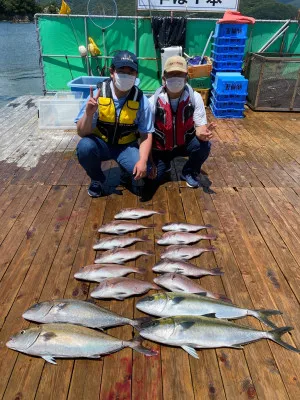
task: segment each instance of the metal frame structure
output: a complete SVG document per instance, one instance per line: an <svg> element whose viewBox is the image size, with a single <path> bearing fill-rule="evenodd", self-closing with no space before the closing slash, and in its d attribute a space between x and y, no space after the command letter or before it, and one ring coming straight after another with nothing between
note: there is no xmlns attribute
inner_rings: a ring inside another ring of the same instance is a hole
<svg viewBox="0 0 300 400"><path fill-rule="evenodd" d="M254 57L260 59L261 63L255 99L248 99L247 104L251 109L261 111L295 111L300 112L300 107L295 108L294 106L297 90L300 90L300 54L286 54L283 56L277 56L265 55L257 53L252 53L254 54L249 55L249 58ZM298 73L293 93L289 107L283 108L265 107L259 106L260 94L264 78L265 67L267 62L273 63L280 62L299 63L299 68ZM248 62L246 69L246 76L251 79L251 62ZM249 78L249 85L251 84Z"/></svg>

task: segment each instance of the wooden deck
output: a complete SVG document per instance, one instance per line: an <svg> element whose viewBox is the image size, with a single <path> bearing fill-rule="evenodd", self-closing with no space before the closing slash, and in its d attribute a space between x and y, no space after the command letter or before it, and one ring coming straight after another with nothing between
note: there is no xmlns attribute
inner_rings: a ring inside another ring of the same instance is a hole
<svg viewBox="0 0 300 400"><path fill-rule="evenodd" d="M22 318L22 312L35 302L56 298L88 299L92 285L76 281L72 275L81 266L92 262L95 256L92 246L98 236L96 227L111 220L117 209L139 205L138 199L125 189L122 195L115 194L99 199L91 199L86 192L87 178L78 163L74 153L78 139L74 131L39 131L37 125L37 98L27 96L19 98L0 111L0 375L0 398L9 400L40 399L162 400L249 399L300 399L300 356L266 340L245 346L244 350L224 349L199 351L199 360L194 359L181 349L146 343L160 352L158 356L149 358L127 349L99 360L58 360L57 366L46 363L40 358L34 358L7 349L5 343L12 334L30 325ZM158 260L161 248L153 242L161 233L161 225L168 221L183 221L212 224L219 238L214 242L218 250L214 256L208 253L203 255L195 262L204 267L220 266L225 272L223 277L205 277L200 281L203 286L216 292L224 293L240 306L251 308L281 309L284 315L271 318L279 326L294 326L292 333L283 335L286 341L300 349L300 115L295 113L255 113L249 110L244 120L219 120L211 155L204 167L204 188L192 190L176 179L182 162L177 162L172 169L172 180L161 186L155 196L145 207L167 212L143 221L157 226L148 232L151 242L137 243L136 247L155 251L155 256L140 258L136 265L148 267L144 279L153 279L151 267ZM143 315L135 309L136 297L121 302L111 301L97 303L128 317L138 317ZM132 338L132 328L127 326L108 330L111 334L126 339ZM119 174L109 161L105 166L111 187ZM262 329L261 324L251 317L240 322Z"/></svg>

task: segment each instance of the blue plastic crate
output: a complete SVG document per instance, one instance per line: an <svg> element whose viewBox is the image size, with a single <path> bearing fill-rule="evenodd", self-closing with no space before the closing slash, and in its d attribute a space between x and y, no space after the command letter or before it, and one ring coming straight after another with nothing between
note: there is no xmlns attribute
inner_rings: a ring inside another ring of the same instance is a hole
<svg viewBox="0 0 300 400"><path fill-rule="evenodd" d="M212 96L214 97L216 101L220 101L222 102L227 101L231 101L246 102L247 93L237 94L233 93L223 94L219 94L214 88L211 92Z"/></svg>
<svg viewBox="0 0 300 400"><path fill-rule="evenodd" d="M213 47L213 51L218 54L233 54L231 53L238 54L244 54L245 52L245 45L240 46L238 45L222 45L212 44Z"/></svg>
<svg viewBox="0 0 300 400"><path fill-rule="evenodd" d="M218 24L217 22L214 35L216 36L214 37L222 37L239 38L243 38L247 36L248 24L228 24L226 23L222 24Z"/></svg>
<svg viewBox="0 0 300 400"><path fill-rule="evenodd" d="M223 101L219 101L217 100L213 92L211 98L213 102L215 107L218 109L226 109L230 108L236 110L244 110L245 102L246 101L235 101L235 99L230 99Z"/></svg>
<svg viewBox="0 0 300 400"><path fill-rule="evenodd" d="M214 51L211 52L213 60L217 62L228 61L238 62L242 62L244 57L244 53L239 53L241 54L235 53L230 53L226 54L218 53Z"/></svg>
<svg viewBox="0 0 300 400"><path fill-rule="evenodd" d="M244 118L243 110L236 110L228 108L229 109L219 109L215 106L213 101L211 101L210 108L213 114L216 118Z"/></svg>
<svg viewBox="0 0 300 400"><path fill-rule="evenodd" d="M225 61L219 61L213 60L213 68L217 71L241 71L242 69L242 67L243 61L231 61L233 60Z"/></svg>
<svg viewBox="0 0 300 400"><path fill-rule="evenodd" d="M247 37L239 38L233 38L219 37L213 36L214 40L214 44L222 46L245 46L246 43Z"/></svg>
<svg viewBox="0 0 300 400"><path fill-rule="evenodd" d="M98 83L103 81L109 78L110 77L90 76L80 76L67 83L67 86L71 88L71 91L78 91L83 92L83 98L87 98L89 96L90 92L90 86L94 89L96 89ZM140 82L140 78L136 78L135 85L138 86Z"/></svg>
<svg viewBox="0 0 300 400"><path fill-rule="evenodd" d="M243 94L247 93L248 85L248 80L240 74L235 72L217 72L215 76L213 87L218 94Z"/></svg>

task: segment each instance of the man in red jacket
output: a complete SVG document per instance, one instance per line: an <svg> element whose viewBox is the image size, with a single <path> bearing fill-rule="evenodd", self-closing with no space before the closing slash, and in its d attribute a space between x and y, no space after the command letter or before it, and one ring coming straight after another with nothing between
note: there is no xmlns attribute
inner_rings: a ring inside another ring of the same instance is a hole
<svg viewBox="0 0 300 400"><path fill-rule="evenodd" d="M210 152L212 133L216 125L213 123L207 124L206 114L204 104L201 95L193 90L187 83L187 64L185 58L178 56L174 56L167 59L164 67L163 84L149 100L152 110L155 131L153 139L152 158L154 167L150 178L154 181L147 179L145 183L145 192L152 187L158 184L162 180L164 173L170 169L170 163L175 157L182 156L188 156L188 160L183 167L181 175L181 179L185 180L188 187L195 188L200 186L198 178L202 165L208 157Z"/></svg>

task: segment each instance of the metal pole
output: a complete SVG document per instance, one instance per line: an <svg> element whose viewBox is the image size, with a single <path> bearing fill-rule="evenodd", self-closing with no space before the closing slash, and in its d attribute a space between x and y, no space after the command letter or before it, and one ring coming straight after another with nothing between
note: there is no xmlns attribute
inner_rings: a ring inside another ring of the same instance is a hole
<svg viewBox="0 0 300 400"><path fill-rule="evenodd" d="M291 100L290 109L292 111L294 107L294 103L298 87L298 86L300 83L300 70L299 68L297 80L295 86L294 92Z"/></svg>
<svg viewBox="0 0 300 400"><path fill-rule="evenodd" d="M269 48L279 37L287 31L289 27L288 26L280 32L276 37L274 37L272 41L268 43L268 45L264 47L264 49L259 52L263 52Z"/></svg>
<svg viewBox="0 0 300 400"><path fill-rule="evenodd" d="M254 105L254 109L258 108L257 107L259 96L261 88L261 87L263 76L265 65L265 61L264 59L261 69L259 79L257 91Z"/></svg>
<svg viewBox="0 0 300 400"><path fill-rule="evenodd" d="M35 25L37 36L38 47L39 57L39 66L41 70L42 74L42 80L43 90L43 94L46 95L46 84L45 79L44 66L42 60L42 53L41 48L40 35L37 18L36 19L36 14L34 17Z"/></svg>
<svg viewBox="0 0 300 400"><path fill-rule="evenodd" d="M275 39L273 38L276 38L279 33L290 23L290 20L289 20L287 21L286 21L284 25L273 35L265 45L261 47L261 48L258 52L258 53L264 51L266 46L269 46L267 45Z"/></svg>
<svg viewBox="0 0 300 400"><path fill-rule="evenodd" d="M88 46L88 39L87 24L87 20L85 15L84 20L85 36L85 40L87 52L86 59L87 73L89 77L91 74L91 70L89 61Z"/></svg>

